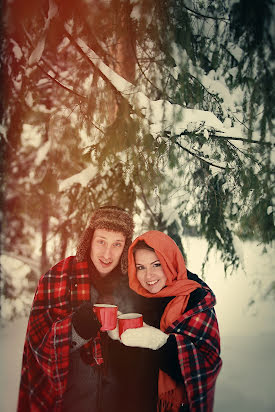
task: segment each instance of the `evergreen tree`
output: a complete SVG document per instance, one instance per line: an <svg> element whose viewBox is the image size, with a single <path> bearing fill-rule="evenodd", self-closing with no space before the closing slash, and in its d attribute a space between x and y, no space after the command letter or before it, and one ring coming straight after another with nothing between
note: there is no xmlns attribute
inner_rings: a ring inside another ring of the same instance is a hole
<svg viewBox="0 0 275 412"><path fill-rule="evenodd" d="M117 204L143 216L143 230L154 228L167 231L181 245L182 235L188 231L205 236L210 247L219 248L226 268L239 265L234 245L234 235L270 243L274 238L274 166L272 162L274 105L274 40L272 36L273 0L233 1L141 0L75 1L46 0L23 2L3 2L3 35L2 58L4 79L2 121L2 140L4 157L3 208L5 220L2 245L5 251L30 257L39 234L42 254L41 269L63 257L79 235L91 209L106 203ZM52 247L46 246L50 238Z"/></svg>

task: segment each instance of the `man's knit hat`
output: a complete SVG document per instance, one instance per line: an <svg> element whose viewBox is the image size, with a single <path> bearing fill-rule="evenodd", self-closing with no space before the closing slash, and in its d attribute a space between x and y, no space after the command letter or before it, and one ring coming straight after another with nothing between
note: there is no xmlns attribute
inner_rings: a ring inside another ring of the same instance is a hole
<svg viewBox="0 0 275 412"><path fill-rule="evenodd" d="M123 209L115 206L104 206L94 211L91 216L87 227L83 233L81 237L77 247L76 258L77 261L84 261L87 257L87 252L90 252L91 242L93 234L95 229L105 229L111 231L122 232L126 237L125 245L121 257L121 270L123 274L127 273L128 262L127 259L128 249L131 243L133 234L134 226L133 218Z"/></svg>

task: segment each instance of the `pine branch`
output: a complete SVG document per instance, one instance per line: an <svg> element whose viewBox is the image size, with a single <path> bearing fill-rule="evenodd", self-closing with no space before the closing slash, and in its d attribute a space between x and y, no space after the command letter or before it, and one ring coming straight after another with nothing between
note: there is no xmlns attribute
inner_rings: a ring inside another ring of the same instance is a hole
<svg viewBox="0 0 275 412"><path fill-rule="evenodd" d="M187 10L196 15L200 18L205 19L211 19L217 21L223 21L228 24L229 24L230 20L225 18L226 17L217 17L206 15L205 15L194 10L190 8L184 4L183 3L183 7Z"/></svg>
<svg viewBox="0 0 275 412"><path fill-rule="evenodd" d="M220 132L219 132L216 134L209 132L209 137L219 140L219 139L230 140L241 141L244 143L249 144L253 143L254 144L265 145L271 148L273 148L275 145L274 143L268 142L250 139L241 138L241 137L226 136L219 134ZM188 135L190 134L186 131L183 132L177 135L172 136L175 137L177 137L176 138ZM203 137L205 136L201 133L200 133L195 134L199 137Z"/></svg>
<svg viewBox="0 0 275 412"><path fill-rule="evenodd" d="M140 71L146 80L150 85L160 93L161 93L161 91L157 86L156 84L151 81L145 73L145 72L142 67L136 53L136 50L133 44L132 38L130 38L130 42L133 54L135 58L135 59Z"/></svg>
<svg viewBox="0 0 275 412"><path fill-rule="evenodd" d="M233 148L235 151L239 151L244 157L248 158L260 166L262 166L262 164L251 154L242 150L236 146L231 142L229 140L228 144L233 147Z"/></svg>
<svg viewBox="0 0 275 412"><path fill-rule="evenodd" d="M88 99L87 97L80 94L71 89L64 85L59 81L48 73L41 65L37 63L37 67L50 79L60 86L60 87L83 100L87 101Z"/></svg>
<svg viewBox="0 0 275 412"><path fill-rule="evenodd" d="M77 42L72 35L68 32L66 28L64 26L64 31L66 35L73 45L85 59L93 68L105 82L109 85L116 95L118 95L121 99L122 95L121 94L112 83L108 78L108 77L103 74L102 72L87 55L78 44Z"/></svg>
<svg viewBox="0 0 275 412"><path fill-rule="evenodd" d="M226 170L226 167L225 167L218 165L215 164L201 157L195 153L191 151L183 146L176 140L175 139L175 144L183 150L187 152L189 154L201 161L209 165L222 170ZM171 139L171 137L165 136L166 137L170 139ZM179 137L177 136L173 136L173 138L175 137Z"/></svg>
<svg viewBox="0 0 275 412"><path fill-rule="evenodd" d="M248 144L254 143L253 144L265 145L272 148L273 146L274 148L274 144L270 142L261 141L250 139L244 139L246 138L227 136L217 135L209 133L209 137L210 136L216 139L221 139L232 140L241 141L247 144Z"/></svg>
<svg viewBox="0 0 275 412"><path fill-rule="evenodd" d="M202 88L204 89L206 93L210 95L216 102L220 107L221 105L221 104L218 99L216 95L215 94L210 92L204 84L203 86L203 83L197 78L193 75L190 73L188 73L188 76L194 80L195 82L199 83Z"/></svg>
<svg viewBox="0 0 275 412"><path fill-rule="evenodd" d="M78 97L80 97L80 99L87 102L88 100L89 99L85 96L81 95L80 94L65 86L63 84L47 73L47 71L42 68L39 64L36 65L42 70L44 74L61 87L67 91L77 96ZM93 122L90 119L90 124L91 124L99 131L103 134L105 134L105 132L98 126Z"/></svg>
<svg viewBox="0 0 275 412"><path fill-rule="evenodd" d="M144 203L146 207L149 211L152 216L154 220L157 220L157 217L156 216L152 210L150 206L144 193L144 191L142 185L140 184L141 193Z"/></svg>
<svg viewBox="0 0 275 412"><path fill-rule="evenodd" d="M156 220L157 219L155 214L152 210L149 204L145 195L143 187L141 181L140 175L137 172L137 177L139 182L139 186L141 190L141 194L145 205L147 209L147 211L148 209L154 220Z"/></svg>
<svg viewBox="0 0 275 412"><path fill-rule="evenodd" d="M36 63L37 66L46 76L57 84L62 88L70 93L71 93L81 98L81 100L86 100L87 102L87 97L80 94L69 88L61 83L62 82L56 79L56 78L52 76L38 63ZM24 28L24 32L27 40L31 46L32 47L34 47L32 40L30 36L25 27ZM50 70L52 70L54 73L55 71L45 59L41 56L40 60L44 62L44 64L48 66Z"/></svg>

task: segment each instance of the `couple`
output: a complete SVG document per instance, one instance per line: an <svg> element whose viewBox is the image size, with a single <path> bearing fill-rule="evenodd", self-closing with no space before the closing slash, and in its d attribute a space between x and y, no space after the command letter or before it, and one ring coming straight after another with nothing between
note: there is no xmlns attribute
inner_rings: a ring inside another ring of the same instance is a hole
<svg viewBox="0 0 275 412"><path fill-rule="evenodd" d="M134 228L133 219L125 210L112 206L98 208L93 214L78 244L76 256L70 256L57 264L41 277L35 295L29 319L24 349L18 406L18 412L62 411L67 412L178 412L213 411L215 383L221 367L219 331L214 309L215 296L206 284L197 276L186 270L183 257L175 243L169 236L157 231L148 231L131 242ZM117 331L100 332L100 324L92 311L93 303L116 304L121 313L138 312L143 314L144 327L127 330L119 337Z"/></svg>

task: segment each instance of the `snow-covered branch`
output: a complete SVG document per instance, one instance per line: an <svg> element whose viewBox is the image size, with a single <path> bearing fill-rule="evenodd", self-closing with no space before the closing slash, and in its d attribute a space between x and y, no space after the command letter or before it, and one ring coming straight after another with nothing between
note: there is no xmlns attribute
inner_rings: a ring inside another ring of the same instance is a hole
<svg viewBox="0 0 275 412"><path fill-rule="evenodd" d="M27 265L38 275L40 274L40 266L38 261L33 259L16 253L8 252L4 250L3 252L2 250L2 256L6 256L14 259L23 263Z"/></svg>
<svg viewBox="0 0 275 412"><path fill-rule="evenodd" d="M189 7L185 4L184 3L184 8L190 12L195 15L199 18L204 19L209 19L217 21L222 21L228 23L231 21L227 18L223 17L218 17L214 16L206 15L193 9Z"/></svg>
<svg viewBox="0 0 275 412"><path fill-rule="evenodd" d="M42 72L51 80L57 84L59 86L70 93L78 97L82 100L87 101L87 97L82 95L78 93L72 89L68 87L63 84L58 80L54 77L49 74L40 64L37 64L37 65Z"/></svg>
<svg viewBox="0 0 275 412"><path fill-rule="evenodd" d="M68 178L63 180L59 185L59 189L60 191L64 191L68 190L71 186L75 184L79 184L84 187L88 184L97 173L97 168L90 164L87 168L76 174Z"/></svg>
<svg viewBox="0 0 275 412"><path fill-rule="evenodd" d="M204 158L205 157L200 156L194 152L189 149L185 147L180 143L176 140L175 139L174 143L184 151L196 158L202 162L219 169L225 170L226 168L226 167L221 165L215 164Z"/></svg>
<svg viewBox="0 0 275 412"><path fill-rule="evenodd" d="M150 133L157 135L163 131L169 131L174 134L179 134L186 129L203 124L205 129L225 132L222 122L212 113L207 111L185 108L177 104L173 104L165 100L160 100L154 101L150 99L136 87L131 83L127 81L104 63L100 57L80 38L75 39L71 36L69 24L65 24L65 29L71 41L75 42L80 50L99 71L102 77L108 81L108 83L112 85L116 92L123 96L133 108L135 115L141 117L143 123L146 123L149 128Z"/></svg>

